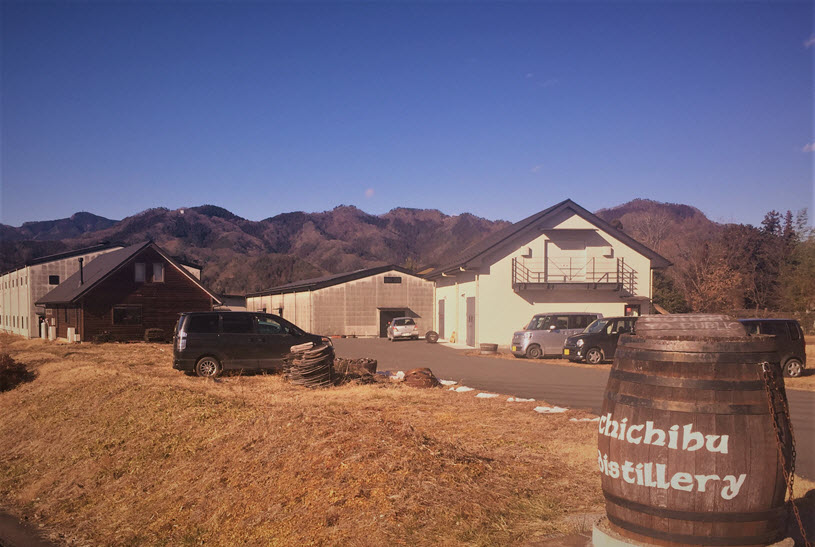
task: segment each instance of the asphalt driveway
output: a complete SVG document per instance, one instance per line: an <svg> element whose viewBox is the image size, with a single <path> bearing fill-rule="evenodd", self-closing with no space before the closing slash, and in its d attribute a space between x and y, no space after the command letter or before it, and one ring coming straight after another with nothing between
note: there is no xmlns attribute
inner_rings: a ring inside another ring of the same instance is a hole
<svg viewBox="0 0 815 547"><path fill-rule="evenodd" d="M464 385L486 391L521 397L528 397L575 409L585 409L599 415L608 375L608 367L588 368L559 364L555 361L492 358L466 355L464 350L455 350L439 344L429 344L422 340L389 342L385 339L346 339L334 339L337 356L349 358L369 357L378 360L378 370L406 371L413 368L428 367L441 379L453 379ZM815 393L789 390L788 397L797 446L796 470L799 475L815 480Z"/></svg>

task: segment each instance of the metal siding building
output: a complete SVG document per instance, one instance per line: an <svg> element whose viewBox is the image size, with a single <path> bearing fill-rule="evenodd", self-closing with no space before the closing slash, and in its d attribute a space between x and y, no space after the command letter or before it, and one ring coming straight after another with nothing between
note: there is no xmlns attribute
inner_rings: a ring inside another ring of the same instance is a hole
<svg viewBox="0 0 815 547"><path fill-rule="evenodd" d="M402 316L413 317L421 333L433 329L433 298L434 284L401 267L389 265L291 283L256 293L247 294L246 304L249 311L262 311L279 315L308 331L321 334L371 337L384 336L384 330L391 319Z"/></svg>

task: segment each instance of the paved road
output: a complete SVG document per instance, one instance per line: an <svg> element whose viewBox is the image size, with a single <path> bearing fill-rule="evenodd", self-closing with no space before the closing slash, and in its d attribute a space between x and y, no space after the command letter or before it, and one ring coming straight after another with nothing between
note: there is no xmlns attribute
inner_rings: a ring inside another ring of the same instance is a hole
<svg viewBox="0 0 815 547"><path fill-rule="evenodd" d="M589 410L599 415L608 375L607 367L595 369L562 365L551 362L466 356L464 351L450 349L438 344L428 344L423 341L409 341L389 342L384 339L336 339L335 344L337 356L350 358L367 357L377 359L379 370L407 370L418 367L429 367L438 378L456 380L469 387L521 397L530 397L557 405ZM797 446L797 458L796 469L799 475L815 480L815 393L793 390L788 390L788 397Z"/></svg>

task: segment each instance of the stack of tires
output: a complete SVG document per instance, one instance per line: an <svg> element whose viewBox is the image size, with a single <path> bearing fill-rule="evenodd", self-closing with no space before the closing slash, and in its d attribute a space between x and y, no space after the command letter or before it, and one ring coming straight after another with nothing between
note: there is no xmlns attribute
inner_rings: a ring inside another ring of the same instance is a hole
<svg viewBox="0 0 815 547"><path fill-rule="evenodd" d="M327 345L322 345L315 348L291 354L287 357L286 378L294 384L312 388L330 386L333 382L333 371L334 351L332 347Z"/></svg>

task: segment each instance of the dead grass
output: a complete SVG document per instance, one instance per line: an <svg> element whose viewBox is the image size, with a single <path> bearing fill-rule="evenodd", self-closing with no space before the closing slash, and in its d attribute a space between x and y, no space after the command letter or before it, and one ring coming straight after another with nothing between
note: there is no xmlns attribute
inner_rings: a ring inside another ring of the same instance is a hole
<svg viewBox="0 0 815 547"><path fill-rule="evenodd" d="M64 345L0 334L0 349L35 372L38 378L0 395L0 498L9 512L43 524L72 544L136 545L340 544L344 545L427 544L461 545L523 544L553 533L567 533L575 527L575 514L602 510L602 498L596 473L595 424L568 422L569 415L542 416L530 411L536 403L511 405L439 389L421 390L392 385L347 386L328 390L297 389L276 376L232 376L214 382L186 376L171 369L171 346L158 344Z"/></svg>

